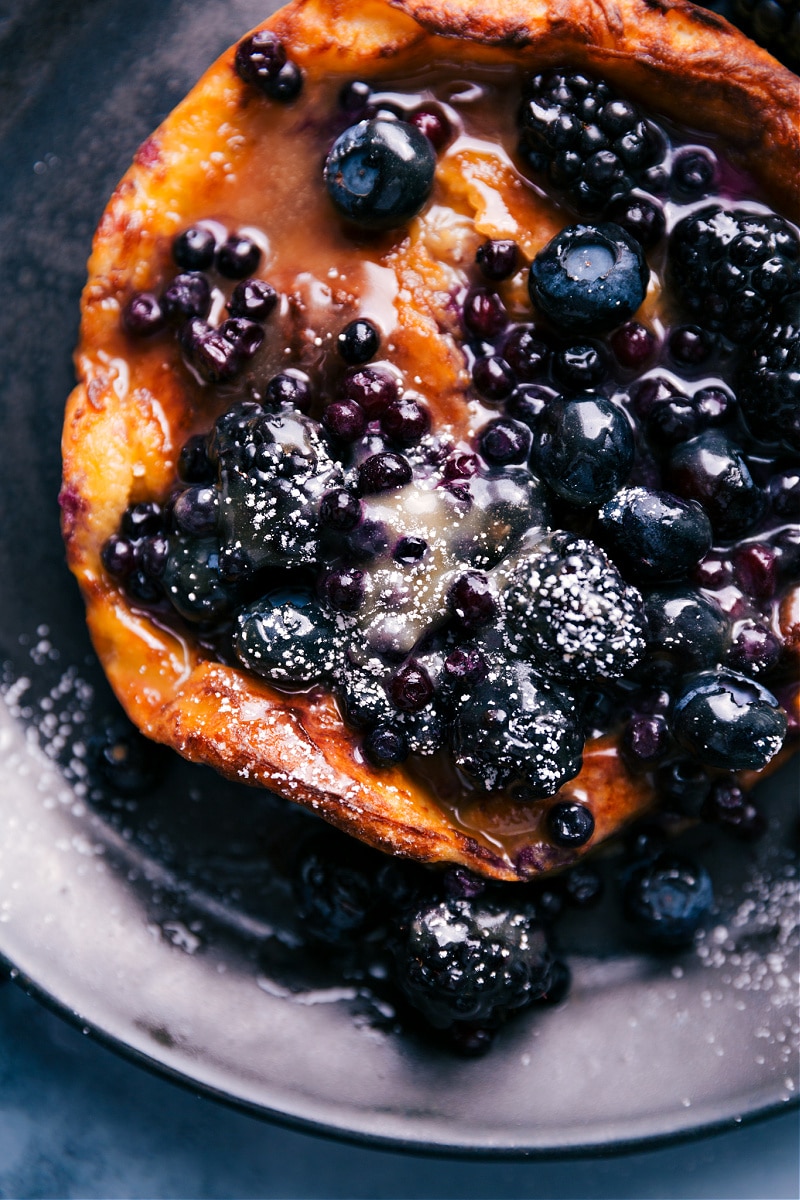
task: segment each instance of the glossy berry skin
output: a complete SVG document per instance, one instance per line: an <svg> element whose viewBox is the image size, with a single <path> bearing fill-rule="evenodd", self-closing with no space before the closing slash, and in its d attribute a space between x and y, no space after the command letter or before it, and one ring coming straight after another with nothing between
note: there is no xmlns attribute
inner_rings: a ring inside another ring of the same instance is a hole
<svg viewBox="0 0 800 1200"><path fill-rule="evenodd" d="M121 323L124 331L133 337L140 338L148 337L161 331L166 326L166 318L159 300L154 294L146 292L140 292L134 294L124 307L122 312Z"/></svg>
<svg viewBox="0 0 800 1200"><path fill-rule="evenodd" d="M243 279L253 274L261 260L261 251L258 245L252 239L234 232L216 251L216 266L218 271L227 278L234 279Z"/></svg>
<svg viewBox="0 0 800 1200"><path fill-rule="evenodd" d="M282 372L272 377L267 384L264 395L264 404L276 408L287 407L296 409L303 413L307 413L311 407L312 395L310 383L306 377L300 373Z"/></svg>
<svg viewBox="0 0 800 1200"><path fill-rule="evenodd" d="M363 496L398 489L410 482L413 474L410 464L403 456L390 452L373 454L363 462L358 473L359 488Z"/></svg>
<svg viewBox="0 0 800 1200"><path fill-rule="evenodd" d="M493 403L499 402L509 397L514 389L516 380L510 366L500 356L492 355L477 359L473 365L472 372L473 385L483 398Z"/></svg>
<svg viewBox="0 0 800 1200"><path fill-rule="evenodd" d="M194 317L206 318L211 308L211 291L207 278L199 272L186 272L178 275L169 283L162 297L162 310L170 320L179 321Z"/></svg>
<svg viewBox="0 0 800 1200"><path fill-rule="evenodd" d="M476 287L469 292L463 303L463 321L466 331L481 339L490 339L503 331L508 323L508 315L504 304L497 292L484 287Z"/></svg>
<svg viewBox="0 0 800 1200"><path fill-rule="evenodd" d="M487 462L497 465L503 465L525 461L531 445L531 435L529 429L522 423L502 418L488 423L481 432L479 443L481 453Z"/></svg>
<svg viewBox="0 0 800 1200"><path fill-rule="evenodd" d="M666 230L666 222L663 208L653 200L645 196L619 196L604 213L606 219L620 226L637 241L646 250L654 248L660 241Z"/></svg>
<svg viewBox="0 0 800 1200"><path fill-rule="evenodd" d="M454 898L420 908L403 925L395 951L397 981L410 1001L434 1027L442 1029L465 1022L496 1024L510 1013L544 996L551 982L552 962L544 932L526 911L510 911L482 895L472 899Z"/></svg>
<svg viewBox="0 0 800 1200"><path fill-rule="evenodd" d="M659 139L634 105L619 98L609 85L578 72L572 73L552 69L532 77L525 90L520 115L522 135L521 153L536 173L546 172L550 183L567 197L568 201L579 213L600 214L614 197L628 194L645 170L661 157Z"/></svg>
<svg viewBox="0 0 800 1200"><path fill-rule="evenodd" d="M481 245L476 253L476 263L485 279L492 281L500 281L514 274L519 262L519 252L516 242L511 240L491 239Z"/></svg>
<svg viewBox="0 0 800 1200"><path fill-rule="evenodd" d="M757 333L780 298L800 287L800 242L788 223L774 214L766 216L741 209L726 209L715 203L692 213L677 224L670 237L668 251L667 278L679 302L690 316L706 328L735 340L748 339Z"/></svg>
<svg viewBox="0 0 800 1200"><path fill-rule="evenodd" d="M282 686L305 686L330 679L337 665L340 651L332 620L308 594L299 593L295 600L275 603L267 597L237 612L234 648L237 657L243 666L258 675Z"/></svg>
<svg viewBox="0 0 800 1200"><path fill-rule="evenodd" d="M575 848L587 844L591 838L595 827L594 818L588 806L572 801L559 801L548 810L546 822L548 832L552 840L556 845L567 848Z"/></svg>
<svg viewBox="0 0 800 1200"><path fill-rule="evenodd" d="M181 342L187 359L205 381L209 383L222 383L231 381L239 372L242 366L244 356L234 342L228 339L221 329L214 329L199 317L190 318L182 333Z"/></svg>
<svg viewBox="0 0 800 1200"><path fill-rule="evenodd" d="M765 496L753 479L740 449L726 435L713 430L709 430L675 448L669 460L667 471L668 482L679 496L699 502L708 515L715 533L727 539L747 532L758 520L765 505Z"/></svg>
<svg viewBox="0 0 800 1200"><path fill-rule="evenodd" d="M649 270L641 246L622 228L611 223L602 223L597 225L574 225L562 230L534 257L529 274L529 291L532 302L562 330L578 333L605 333L627 321L643 302L649 279Z"/></svg>
<svg viewBox="0 0 800 1200"><path fill-rule="evenodd" d="M387 685L387 692L392 703L400 712L413 713L419 712L432 700L434 693L434 686L426 670L420 663L410 660L398 668Z"/></svg>
<svg viewBox="0 0 800 1200"><path fill-rule="evenodd" d="M197 538L181 537L171 539L170 552L163 572L163 586L168 599L179 614L191 623L208 624L214 623L229 614L235 602L235 594L222 579L219 568L219 544L215 538Z"/></svg>
<svg viewBox="0 0 800 1200"><path fill-rule="evenodd" d="M787 719L774 696L761 685L743 675L723 669L703 672L692 678L676 700L672 721L673 733L679 744L706 765L731 771L760 770L779 752L786 734Z"/></svg>
<svg viewBox="0 0 800 1200"><path fill-rule="evenodd" d="M634 444L630 425L624 413L603 396L585 393L573 399L559 398L547 406L540 415L534 428L532 462L536 471L562 499L581 507L599 506L609 499L626 481L633 462Z"/></svg>
<svg viewBox="0 0 800 1200"><path fill-rule="evenodd" d="M678 154L673 162L671 181L677 193L682 197L695 200L709 193L713 186L716 174L716 163L714 157L705 149L689 149Z"/></svg>
<svg viewBox="0 0 800 1200"><path fill-rule="evenodd" d="M652 331L637 322L631 322L618 328L613 334L610 339L611 348L618 363L627 370L641 370L653 356L656 346L656 338Z"/></svg>
<svg viewBox="0 0 800 1200"><path fill-rule="evenodd" d="M487 791L504 790L513 786L524 798L550 796L579 772L584 740L569 696L563 688L553 689L525 663L519 661L493 660L486 678L472 685L467 695L460 697L454 712L451 731L453 750L457 765Z"/></svg>
<svg viewBox="0 0 800 1200"><path fill-rule="evenodd" d="M588 541L563 532L550 535L518 560L509 575L503 595L508 634L524 655L533 659L546 675L564 679L617 678L631 669L644 652L644 628L640 594L625 583L603 551Z"/></svg>
<svg viewBox="0 0 800 1200"><path fill-rule="evenodd" d="M665 653L675 657L684 669L699 669L711 666L721 661L725 653L730 634L729 622L716 601L690 589L669 589L650 592L645 598L644 608L647 625L648 648L653 653Z"/></svg>
<svg viewBox="0 0 800 1200"><path fill-rule="evenodd" d="M184 533L196 536L210 535L216 530L218 521L218 493L214 486L200 485L188 488L178 496L172 511L173 519L177 528Z"/></svg>
<svg viewBox="0 0 800 1200"><path fill-rule="evenodd" d="M753 435L768 443L782 442L784 446L795 453L800 452L800 291L783 301L776 313L775 319L760 330L750 345L745 348L737 379L737 389L742 411Z"/></svg>
<svg viewBox="0 0 800 1200"><path fill-rule="evenodd" d="M287 60L285 47L275 34L267 30L261 30L240 42L236 49L235 66L238 75L245 82L265 90L276 76Z"/></svg>
<svg viewBox="0 0 800 1200"><path fill-rule="evenodd" d="M361 518L362 507L360 500L343 488L335 488L325 494L321 500L319 513L320 521L326 528L339 532L349 532L357 526Z"/></svg>
<svg viewBox="0 0 800 1200"><path fill-rule="evenodd" d="M172 255L176 264L184 271L204 271L209 269L213 264L216 247L216 241L212 231L201 226L190 226L175 238L172 245Z"/></svg>
<svg viewBox="0 0 800 1200"><path fill-rule="evenodd" d="M652 862L641 865L631 873L624 888L623 901L626 916L633 922L644 939L658 946L676 948L691 944L695 934L711 909L714 898L710 877L703 867L681 860L660 856Z"/></svg>
<svg viewBox="0 0 800 1200"><path fill-rule="evenodd" d="M380 345L380 335L376 326L370 321L362 318L358 318L347 325L339 334L337 340L337 348L342 359L350 366L356 366L364 364L376 355Z"/></svg>
<svg viewBox="0 0 800 1200"><path fill-rule="evenodd" d="M684 578L709 550L712 543L712 527L704 510L697 502L680 499L670 493L643 488L628 488L621 491L602 508L598 519L602 539L614 560L638 582L657 582Z"/></svg>
<svg viewBox="0 0 800 1200"><path fill-rule="evenodd" d="M777 667L781 659L783 646L780 639L764 625L756 622L749 621L743 623L736 631L725 659L725 665L753 679L769 673Z"/></svg>
<svg viewBox="0 0 800 1200"><path fill-rule="evenodd" d="M502 355L510 366L517 380L523 383L536 381L546 375L550 358L550 346L538 333L534 326L514 325L503 341Z"/></svg>
<svg viewBox="0 0 800 1200"><path fill-rule="evenodd" d="M327 606L334 611L348 613L357 611L363 603L365 592L365 579L364 572L352 567L345 567L330 571L326 576L323 585L323 593Z"/></svg>
<svg viewBox="0 0 800 1200"><path fill-rule="evenodd" d="M495 587L486 575L479 571L468 571L457 578L450 587L447 596L448 609L461 627L470 632L494 622L499 614L500 608Z"/></svg>
<svg viewBox="0 0 800 1200"><path fill-rule="evenodd" d="M411 124L427 137L436 151L441 150L451 138L452 132L449 121L441 110L423 108L415 111L409 118Z"/></svg>
<svg viewBox="0 0 800 1200"><path fill-rule="evenodd" d="M287 61L270 81L264 87L265 94L272 99L284 104L289 104L297 98L303 89L303 73L294 61Z"/></svg>
<svg viewBox="0 0 800 1200"><path fill-rule="evenodd" d="M325 428L333 437L345 442L353 442L363 434L366 424L366 417L364 412L358 404L350 400L335 401L326 408L322 416L322 423Z"/></svg>
<svg viewBox="0 0 800 1200"><path fill-rule="evenodd" d="M399 764L405 760L408 755L408 744L402 732L385 723L376 726L365 735L362 744L364 755L372 765L379 767L386 767Z"/></svg>
<svg viewBox="0 0 800 1200"><path fill-rule="evenodd" d="M553 373L557 381L570 390L582 391L594 388L605 381L609 374L607 353L601 343L586 342L569 345L555 352L552 362Z"/></svg>
<svg viewBox="0 0 800 1200"><path fill-rule="evenodd" d="M426 407L412 396L401 396L391 402L387 407L381 419L381 425L385 433L398 445L406 447L416 444L430 429L430 416Z"/></svg>
<svg viewBox="0 0 800 1200"><path fill-rule="evenodd" d="M238 318L246 318L252 321L261 322L267 319L274 309L278 300L277 292L269 283L260 279L246 279L237 284L233 291L228 307L231 317Z"/></svg>
<svg viewBox="0 0 800 1200"><path fill-rule="evenodd" d="M416 215L424 205L432 189L436 160L435 150L430 140L411 123L377 117L353 125L337 138L327 157L324 170L324 181L331 201L341 216L367 229L388 230L404 224Z"/></svg>
<svg viewBox="0 0 800 1200"><path fill-rule="evenodd" d="M163 575L169 555L170 549L169 539L165 535L155 534L144 538L138 543L135 549L135 559L141 570L148 579L153 580L160 579Z"/></svg>
<svg viewBox="0 0 800 1200"><path fill-rule="evenodd" d="M397 380L389 373L373 367L364 366L350 368L343 377L341 388L343 398L356 402L364 411L370 421L379 419L393 401L398 398L399 393Z"/></svg>

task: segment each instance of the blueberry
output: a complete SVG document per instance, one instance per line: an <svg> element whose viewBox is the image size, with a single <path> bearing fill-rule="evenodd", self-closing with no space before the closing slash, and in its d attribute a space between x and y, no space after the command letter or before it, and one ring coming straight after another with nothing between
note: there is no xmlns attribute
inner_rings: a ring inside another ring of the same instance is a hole
<svg viewBox="0 0 800 1200"><path fill-rule="evenodd" d="M295 100L302 90L303 84L303 73L294 61L287 61L272 78L265 83L263 89L266 95L281 103L288 104Z"/></svg>
<svg viewBox="0 0 800 1200"><path fill-rule="evenodd" d="M353 567L345 567L329 571L325 577L323 585L323 593L327 606L335 611L348 613L356 611L363 604L365 593L365 577L364 572Z"/></svg>
<svg viewBox="0 0 800 1200"><path fill-rule="evenodd" d="M638 322L629 322L614 331L610 339L611 348L618 363L624 368L630 370L641 370L653 356L656 346L656 338L653 332Z"/></svg>
<svg viewBox="0 0 800 1200"><path fill-rule="evenodd" d="M355 401L349 400L331 402L324 411L322 417L322 424L333 437L345 442L352 442L358 439L363 434L366 424L366 417L364 411Z"/></svg>
<svg viewBox="0 0 800 1200"><path fill-rule="evenodd" d="M502 418L488 423L481 432L479 442L481 454L487 462L498 465L521 462L527 458L531 443L531 435L529 429L522 423Z"/></svg>
<svg viewBox="0 0 800 1200"><path fill-rule="evenodd" d="M487 678L472 683L465 695L459 696L452 719L451 735L456 764L488 792L514 787L527 798L553 796L562 785L577 774L581 765L583 738L571 699L563 688L554 691L527 663L493 658Z"/></svg>
<svg viewBox="0 0 800 1200"><path fill-rule="evenodd" d="M734 576L738 585L744 593L758 600L764 601L772 599L776 592L778 581L778 555L774 547L762 542L750 542L736 547L733 554Z"/></svg>
<svg viewBox="0 0 800 1200"><path fill-rule="evenodd" d="M340 214L364 228L378 230L391 229L408 221L420 211L432 189L436 160L435 152L430 140L411 123L377 117L362 121L346 130L335 142L326 159L324 177L329 197Z"/></svg>
<svg viewBox="0 0 800 1200"><path fill-rule="evenodd" d="M498 617L500 610L497 594L494 585L483 572L473 570L458 576L449 589L447 596L448 608L460 626L465 630L472 631L492 623Z"/></svg>
<svg viewBox="0 0 800 1200"><path fill-rule="evenodd" d="M473 365L472 372L473 384L482 397L492 402L498 402L508 398L514 389L516 381L513 373L508 363L498 355L489 355L477 359Z"/></svg>
<svg viewBox="0 0 800 1200"><path fill-rule="evenodd" d="M715 533L726 538L746 533L759 519L765 504L765 496L753 479L740 449L722 433L709 430L674 449L668 464L668 480L679 496L698 501L706 511Z"/></svg>
<svg viewBox="0 0 800 1200"><path fill-rule="evenodd" d="M711 525L702 507L696 501L680 499L670 493L643 488L629 488L621 491L603 507L599 515L599 526L602 538L614 559L637 580L645 582L684 578L710 549L712 540Z"/></svg>
<svg viewBox="0 0 800 1200"><path fill-rule="evenodd" d="M519 253L517 245L513 240L492 239L483 243L476 252L476 262L485 278L491 281L500 281L514 274L519 262Z"/></svg>
<svg viewBox="0 0 800 1200"><path fill-rule="evenodd" d="M428 108L423 108L415 111L409 118L411 124L428 138L435 150L441 150L452 136L452 132L449 121L441 110Z"/></svg>
<svg viewBox="0 0 800 1200"><path fill-rule="evenodd" d="M620 488L627 478L633 462L634 442L629 422L622 411L602 396L585 393L574 399L559 398L546 407L537 420L534 430L532 460L535 469L561 498L579 506L596 506L604 503Z"/></svg>
<svg viewBox="0 0 800 1200"><path fill-rule="evenodd" d="M419 562L424 556L428 549L428 543L422 538L410 536L400 538L393 552L393 560L404 565L412 565Z"/></svg>
<svg viewBox="0 0 800 1200"><path fill-rule="evenodd" d="M681 325L672 330L668 339L668 349L671 356L676 363L682 366L691 368L701 366L709 359L715 348L716 340L712 334L697 325Z"/></svg>
<svg viewBox="0 0 800 1200"><path fill-rule="evenodd" d="M537 332L534 326L524 325L515 325L503 340L502 353L504 360L508 363L517 379L522 382L534 382L546 375L550 359L550 347Z"/></svg>
<svg viewBox="0 0 800 1200"><path fill-rule="evenodd" d="M605 214L607 220L621 227L647 250L656 246L666 232L666 222L663 208L649 197L643 196L632 195L620 197L611 203Z"/></svg>
<svg viewBox="0 0 800 1200"><path fill-rule="evenodd" d="M768 490L772 508L775 513L782 517L800 517L800 467L785 470L772 476L769 482Z"/></svg>
<svg viewBox="0 0 800 1200"><path fill-rule="evenodd" d="M130 539L113 534L104 543L101 552L101 560L105 569L112 578L119 580L125 579L134 568L135 564L134 546Z"/></svg>
<svg viewBox="0 0 800 1200"><path fill-rule="evenodd" d="M684 589L655 590L646 596L644 608L647 625L648 649L654 653L664 652L674 656L685 669L700 669L719 663L723 658L730 634L729 622L716 601L692 590Z"/></svg>
<svg viewBox="0 0 800 1200"><path fill-rule="evenodd" d="M713 903L713 890L710 878L704 868L681 860L659 857L654 861L636 868L626 882L623 899L626 915L633 921L644 938L658 946L678 947L690 944L696 932L709 912Z"/></svg>
<svg viewBox="0 0 800 1200"><path fill-rule="evenodd" d="M216 253L216 266L218 271L227 278L234 279L243 279L253 274L261 260L261 250L253 239L238 233L234 233L219 247Z"/></svg>
<svg viewBox="0 0 800 1200"><path fill-rule="evenodd" d="M215 538L182 538L172 539L168 560L164 568L163 583L166 594L176 611L189 622L208 624L227 616L233 606L234 598L232 591L221 578L219 567L219 546Z"/></svg>
<svg viewBox="0 0 800 1200"><path fill-rule="evenodd" d="M624 728L621 737L621 747L627 763L638 769L649 767L662 758L669 745L669 735L666 717L660 713L635 713L630 718Z"/></svg>
<svg viewBox="0 0 800 1200"><path fill-rule="evenodd" d="M380 418L392 401L398 398L398 382L391 374L374 367L364 366L350 368L343 377L341 388L343 398L357 403L364 411L370 421Z"/></svg>
<svg viewBox="0 0 800 1200"><path fill-rule="evenodd" d="M552 961L545 934L528 912L508 910L491 899L480 896L470 900L458 898L425 905L404 922L395 950L397 981L410 1001L434 1027L442 1029L467 1023L487 1022L495 1025L509 1013L545 996L552 979Z"/></svg>
<svg viewBox="0 0 800 1200"><path fill-rule="evenodd" d="M230 382L242 367L243 356L238 347L224 335L223 331L212 328L199 318L195 317L190 320L184 330L181 340L187 359L205 381L211 383Z"/></svg>
<svg viewBox="0 0 800 1200"><path fill-rule="evenodd" d="M242 360L251 358L264 342L264 331L260 324L255 321L242 317L233 317L223 322L219 328L219 332L235 349Z"/></svg>
<svg viewBox="0 0 800 1200"><path fill-rule="evenodd" d="M724 663L732 669L752 678L767 674L776 668L782 656L782 642L766 625L753 621L744 621L736 630Z"/></svg>
<svg viewBox="0 0 800 1200"><path fill-rule="evenodd" d="M207 278L199 272L187 272L178 275L169 283L162 297L162 307L166 316L174 320L181 320L193 317L205 318L211 310L211 290Z"/></svg>
<svg viewBox="0 0 800 1200"><path fill-rule="evenodd" d="M412 478L412 468L403 456L390 452L385 452L372 455L363 462L358 471L359 488L362 494L373 494L397 489L409 483Z"/></svg>
<svg viewBox="0 0 800 1200"><path fill-rule="evenodd" d="M572 801L559 801L548 809L546 820L547 830L554 843L559 846L572 848L585 845L591 838L595 827L595 821L590 809L586 805Z"/></svg>
<svg viewBox="0 0 800 1200"><path fill-rule="evenodd" d="M296 371L278 373L270 379L265 389L264 400L265 404L276 408L289 407L296 409L303 413L307 413L311 407L312 393L309 379L303 374Z"/></svg>
<svg viewBox="0 0 800 1200"><path fill-rule="evenodd" d="M578 908L587 908L599 902L601 898L604 888L603 878L596 868L585 862L581 862L564 874L564 896L567 903Z"/></svg>
<svg viewBox="0 0 800 1200"><path fill-rule="evenodd" d="M331 619L309 594L300 593L293 601L281 601L282 597L262 599L237 612L234 639L234 650L241 664L249 670L281 686L307 686L313 683L330 680L338 663L339 649L336 632Z"/></svg>
<svg viewBox="0 0 800 1200"><path fill-rule="evenodd" d="M320 520L325 527L340 532L349 532L357 526L361 518L362 505L360 501L344 488L335 488L325 494L322 499L319 512Z"/></svg>
<svg viewBox="0 0 800 1200"><path fill-rule="evenodd" d="M503 331L509 321L505 306L497 293L483 287L476 287L469 292L463 303L463 320L466 330L480 338L489 339Z"/></svg>
<svg viewBox="0 0 800 1200"><path fill-rule="evenodd" d="M608 355L601 343L580 343L569 345L555 352L552 362L553 373L559 383L565 387L575 391L581 391L594 388L605 381L609 375Z"/></svg>
<svg viewBox="0 0 800 1200"><path fill-rule="evenodd" d="M252 321L260 322L266 320L276 306L278 299L277 291L266 281L259 279L246 279L236 285L231 296L228 307L231 317L246 318Z"/></svg>
<svg viewBox="0 0 800 1200"><path fill-rule="evenodd" d="M761 685L737 673L721 669L703 672L691 679L676 701L672 722L673 733L678 743L706 765L731 771L760 770L777 754L783 743L787 728L786 717L774 696Z"/></svg>
<svg viewBox="0 0 800 1200"><path fill-rule="evenodd" d="M177 497L172 511L175 524L179 530L189 535L200 536L211 534L216 530L218 521L218 496L216 487L201 484L188 488Z"/></svg>
<svg viewBox="0 0 800 1200"><path fill-rule="evenodd" d="M532 302L560 328L575 333L602 333L621 325L640 307L647 289L649 271L641 246L619 226L607 223L595 226L579 225L566 227L534 257L529 276L529 289Z"/></svg>
<svg viewBox="0 0 800 1200"><path fill-rule="evenodd" d="M418 442L430 430L430 416L426 407L411 396L402 396L390 402L386 408L381 419L381 425L386 434L395 442L404 447L411 446Z"/></svg>
<svg viewBox="0 0 800 1200"><path fill-rule="evenodd" d="M373 765L380 767L396 765L404 761L408 754L408 745L405 737L402 732L385 723L376 726L365 735L362 745L365 756Z"/></svg>
<svg viewBox="0 0 800 1200"><path fill-rule="evenodd" d="M186 229L173 240L172 249L173 259L180 268L185 271L204 271L209 269L213 264L216 247L216 240L211 230L195 224Z"/></svg>
<svg viewBox="0 0 800 1200"><path fill-rule="evenodd" d="M134 337L141 338L147 337L159 332L164 328L166 323L165 314L159 300L154 294L147 292L138 292L133 295L122 310L121 323L125 332Z"/></svg>
<svg viewBox="0 0 800 1200"><path fill-rule="evenodd" d="M285 47L275 34L267 30L260 30L245 39L236 47L235 66L238 75L245 82L263 89L270 85L287 60Z"/></svg>
<svg viewBox="0 0 800 1200"><path fill-rule="evenodd" d="M432 700L434 693L434 686L425 668L420 663L410 660L398 668L388 682L387 691L392 704L401 712L414 713L421 711Z"/></svg>
<svg viewBox="0 0 800 1200"><path fill-rule="evenodd" d="M703 766L690 758L677 758L659 767L655 775L655 782L658 796L662 804L669 810L694 818L698 818L708 797L711 785L708 773Z"/></svg>
<svg viewBox="0 0 800 1200"><path fill-rule="evenodd" d="M712 154L705 149L693 148L680 152L675 158L672 168L672 182L679 195L695 200L709 193L714 184L716 172L716 163Z"/></svg>
<svg viewBox="0 0 800 1200"><path fill-rule="evenodd" d="M723 778L715 783L712 787L703 811L704 818L716 823L743 840L747 841L756 840L766 831L766 821L754 803L750 794L742 789L735 779Z"/></svg>
<svg viewBox="0 0 800 1200"><path fill-rule="evenodd" d="M340 355L345 362L351 366L364 364L376 355L380 345L380 334L374 323L363 318L359 318L349 323L339 334L337 340L337 347Z"/></svg>

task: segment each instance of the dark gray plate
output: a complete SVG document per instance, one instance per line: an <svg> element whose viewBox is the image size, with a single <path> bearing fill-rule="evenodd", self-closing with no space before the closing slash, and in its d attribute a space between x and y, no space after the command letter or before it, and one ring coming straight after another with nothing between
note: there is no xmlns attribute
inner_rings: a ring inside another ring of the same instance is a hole
<svg viewBox="0 0 800 1200"><path fill-rule="evenodd" d="M2 213L2 474L0 478L0 659L5 660L0 722L0 950L24 984L93 1032L152 1067L258 1112L333 1132L420 1148L488 1153L592 1151L693 1132L779 1109L795 1097L797 924L795 880L786 849L796 777L788 771L767 786L773 832L756 852L729 842L709 851L721 906L717 924L691 954L658 960L626 950L602 913L565 931L576 982L567 1004L513 1022L486 1059L464 1062L392 1027L391 1014L363 984L310 959L298 943L289 896L277 868L310 820L269 796L233 787L202 770L170 760L161 786L144 799L129 800L94 788L85 773L85 736L114 704L90 651L79 595L64 567L57 520L60 427L90 236L108 195L135 148L220 50L271 7L251 0L140 0L134 7L111 0L32 4L6 4L0 13Z"/></svg>

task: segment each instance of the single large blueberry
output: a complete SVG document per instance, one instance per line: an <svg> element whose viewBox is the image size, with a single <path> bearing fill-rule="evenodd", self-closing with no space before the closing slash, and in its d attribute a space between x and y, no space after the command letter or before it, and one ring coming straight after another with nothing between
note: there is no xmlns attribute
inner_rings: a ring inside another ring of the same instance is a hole
<svg viewBox="0 0 800 1200"><path fill-rule="evenodd" d="M619 226L610 222L596 225L576 225L565 228L538 253L532 262L529 275L529 291L532 302L561 329L570 332L593 333L607 332L626 321L641 305L647 290L649 271L641 245Z"/></svg>
<svg viewBox="0 0 800 1200"><path fill-rule="evenodd" d="M604 506L599 515L599 525L604 543L615 560L636 579L642 581L664 581L683 578L705 555L712 545L712 527L705 512L697 501L680 499L667 492L638 487L623 489Z"/></svg>
<svg viewBox="0 0 800 1200"><path fill-rule="evenodd" d="M654 862L644 864L636 868L626 883L623 900L626 914L650 942L667 947L676 947L689 944L713 903L713 890L710 878L704 868L682 860L659 857Z"/></svg>
<svg viewBox="0 0 800 1200"><path fill-rule="evenodd" d="M330 150L324 167L324 178L331 200L342 216L367 228L378 230L393 228L411 219L421 208L431 191L436 163L436 156L430 140L414 126L406 122L378 117L362 121L344 131Z"/></svg>
<svg viewBox="0 0 800 1200"><path fill-rule="evenodd" d="M715 533L726 539L745 533L758 521L766 502L766 496L753 479L741 450L722 433L712 430L708 431L676 447L668 463L668 477L672 487L679 495L699 502L707 512Z"/></svg>
<svg viewBox="0 0 800 1200"><path fill-rule="evenodd" d="M604 397L589 392L570 400L558 397L542 411L535 425L532 455L533 466L560 497L578 506L594 506L602 504L612 496L626 480L633 462L634 444L630 426L623 412Z"/></svg>
<svg viewBox="0 0 800 1200"><path fill-rule="evenodd" d="M786 734L787 720L776 699L765 687L733 671L714 670L700 673L691 680L676 701L672 722L673 733L679 744L707 765L731 771L760 770L779 752Z"/></svg>
<svg viewBox="0 0 800 1200"><path fill-rule="evenodd" d="M332 620L310 595L299 593L290 599L280 594L257 601L237 614L234 647L237 657L246 668L279 684L294 686L303 686L330 679L338 660L338 645Z"/></svg>
<svg viewBox="0 0 800 1200"><path fill-rule="evenodd" d="M685 667L696 669L711 666L721 661L730 635L729 622L718 604L700 593L687 589L660 589L650 593L645 599L648 647L651 652L663 651L673 656Z"/></svg>

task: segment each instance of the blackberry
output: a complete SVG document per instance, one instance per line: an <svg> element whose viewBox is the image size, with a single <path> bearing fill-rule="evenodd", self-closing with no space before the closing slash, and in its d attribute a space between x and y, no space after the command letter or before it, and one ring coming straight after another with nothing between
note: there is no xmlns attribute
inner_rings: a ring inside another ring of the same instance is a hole
<svg viewBox="0 0 800 1200"><path fill-rule="evenodd" d="M399 985L412 1003L434 1027L444 1029L463 1022L496 1025L510 1013L546 996L551 983L552 961L545 933L527 912L509 910L482 896L471 899L451 899L419 908L402 928L395 949L396 973Z"/></svg>
<svg viewBox="0 0 800 1200"><path fill-rule="evenodd" d="M737 380L739 400L748 425L755 436L767 442L783 441L790 450L800 451L800 290L784 300L776 312L774 320L760 331L750 346L745 349Z"/></svg>
<svg viewBox="0 0 800 1200"><path fill-rule="evenodd" d="M726 209L714 203L680 220L670 236L668 248L667 277L682 308L698 323L712 331L722 333L735 341L749 338L758 332L779 299L800 285L800 242L789 224L779 216L753 213L743 209Z"/></svg>
<svg viewBox="0 0 800 1200"><path fill-rule="evenodd" d="M234 647L238 659L247 669L280 685L303 686L331 679L339 660L340 648L333 621L309 595L301 594L291 600L281 603L279 597L260 600L237 613Z"/></svg>
<svg viewBox="0 0 800 1200"><path fill-rule="evenodd" d="M551 535L517 561L509 573L503 596L510 635L547 673L565 679L617 678L631 669L641 657L645 645L641 598L637 590L627 585L604 552L592 543L561 531Z"/></svg>
<svg viewBox="0 0 800 1200"><path fill-rule="evenodd" d="M218 464L220 481L220 524L224 546L245 550L255 571L268 566L312 564L318 560L321 532L318 513L324 495L344 482L342 468L330 456L316 423L288 407L274 414L245 403L235 407L217 421L209 446Z"/></svg>
<svg viewBox="0 0 800 1200"><path fill-rule="evenodd" d="M662 159L665 140L634 104L620 98L607 83L594 80L584 74L552 69L533 77L525 89L520 115L522 137L521 154L536 174L546 174L551 184L566 197L569 203L581 214L600 214L614 197L628 193L643 177L644 171Z"/></svg>
<svg viewBox="0 0 800 1200"><path fill-rule="evenodd" d="M562 687L554 691L528 664L497 657L492 661L486 678L473 684L466 695L456 704L451 731L456 764L489 792L514 787L525 799L552 795L580 770L583 741L572 701Z"/></svg>

